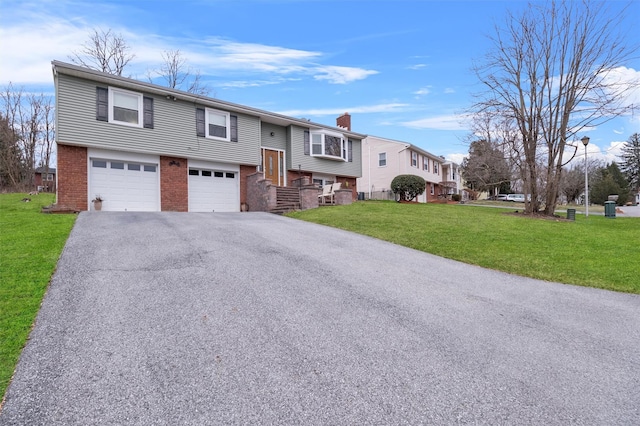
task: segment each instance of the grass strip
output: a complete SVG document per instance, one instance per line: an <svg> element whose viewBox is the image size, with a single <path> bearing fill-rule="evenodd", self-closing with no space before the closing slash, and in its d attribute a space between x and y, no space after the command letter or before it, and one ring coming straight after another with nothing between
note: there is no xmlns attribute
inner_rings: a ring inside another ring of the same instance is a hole
<svg viewBox="0 0 640 426"><path fill-rule="evenodd" d="M2 399L13 373L21 351L24 346L65 243L75 221L76 215L45 214L41 213L42 207L52 204L54 198L53 194L30 195L22 193L0 194L0 388L0 400ZM31 202L24 202L22 198L30 198Z"/></svg>
<svg viewBox="0 0 640 426"><path fill-rule="evenodd" d="M640 279L638 269L638 244L640 240L640 218L606 218L602 216L577 216L575 221L541 219L515 214L514 210L464 205L424 204L403 204L392 202L364 201L345 206L335 206L290 213L290 217L348 230L448 258L514 274L544 280L640 294Z"/></svg>

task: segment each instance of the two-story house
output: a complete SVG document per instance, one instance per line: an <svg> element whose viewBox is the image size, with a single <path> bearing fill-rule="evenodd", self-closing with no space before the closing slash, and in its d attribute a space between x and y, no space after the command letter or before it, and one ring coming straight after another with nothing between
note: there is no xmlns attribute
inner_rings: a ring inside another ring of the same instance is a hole
<svg viewBox="0 0 640 426"><path fill-rule="evenodd" d="M340 127L327 126L300 119L96 71L57 61L52 61L56 100L57 184L57 205L66 209L89 210L93 199L98 196L103 199L102 209L116 211L154 211L235 212L246 206L248 177L260 173L261 177L280 187L291 186L296 179L300 182L342 181L355 192L355 181L362 174L361 141L365 136Z"/></svg>
<svg viewBox="0 0 640 426"><path fill-rule="evenodd" d="M369 135L362 141L362 177L357 179L357 190L370 199L391 199L391 182L397 175L408 174L421 176L426 182L425 192L417 198L420 203L445 199L452 194L461 192L461 183L457 164L447 161L442 157L430 153L412 144L404 142Z"/></svg>

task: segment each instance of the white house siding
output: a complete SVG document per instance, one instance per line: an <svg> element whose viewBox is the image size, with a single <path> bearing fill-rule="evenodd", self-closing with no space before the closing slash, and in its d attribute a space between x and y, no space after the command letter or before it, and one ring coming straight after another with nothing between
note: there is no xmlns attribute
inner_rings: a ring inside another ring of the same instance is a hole
<svg viewBox="0 0 640 426"><path fill-rule="evenodd" d="M61 74L57 75L58 92L56 117L58 134L57 139L61 143L106 149L147 153L241 164L260 164L260 122L259 118L231 112L238 117L238 142L222 141L196 136L195 111L197 106L190 102L167 100L164 96L151 95L140 91L136 91L154 99L154 129L133 127L96 120L96 87L109 87L109 85L86 80Z"/></svg>
<svg viewBox="0 0 640 426"><path fill-rule="evenodd" d="M442 158L432 155L427 155L423 150L419 150L407 143L371 136L367 136L362 143L362 177L357 179L357 191L366 194L390 190L392 180L397 176L403 174L411 174L423 177L427 183L427 191L429 191L429 183L437 184L442 181ZM417 167L411 167L411 151L418 152L418 162ZM379 166L379 153L386 153L386 166ZM423 170L423 159L426 155L429 159L429 172ZM439 163L439 174L434 173L433 162ZM425 202L427 197L423 197L418 201Z"/></svg>

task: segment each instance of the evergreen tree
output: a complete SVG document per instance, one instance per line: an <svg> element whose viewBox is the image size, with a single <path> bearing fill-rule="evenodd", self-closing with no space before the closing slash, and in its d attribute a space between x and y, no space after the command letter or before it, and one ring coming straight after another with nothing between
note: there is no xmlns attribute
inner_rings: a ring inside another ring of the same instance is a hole
<svg viewBox="0 0 640 426"><path fill-rule="evenodd" d="M632 189L636 191L640 190L640 133L634 133L629 139L622 149L620 168L624 174Z"/></svg>
<svg viewBox="0 0 640 426"><path fill-rule="evenodd" d="M618 195L617 205L623 205L628 201L630 193L628 183L626 179L615 162L612 163L599 170L595 181L590 188L590 201L595 204L604 204L604 202L608 200L609 195Z"/></svg>

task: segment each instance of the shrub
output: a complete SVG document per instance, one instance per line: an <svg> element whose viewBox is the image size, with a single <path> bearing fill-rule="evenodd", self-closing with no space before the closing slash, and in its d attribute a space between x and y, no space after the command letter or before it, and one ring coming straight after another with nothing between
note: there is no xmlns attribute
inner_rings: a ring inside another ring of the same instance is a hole
<svg viewBox="0 0 640 426"><path fill-rule="evenodd" d="M414 199L425 191L426 182L422 177L414 175L398 175L393 180L391 184L391 190L396 194L398 201L410 201Z"/></svg>
<svg viewBox="0 0 640 426"><path fill-rule="evenodd" d="M452 194L452 200L456 202L458 202L462 199L461 198L460 194Z"/></svg>

